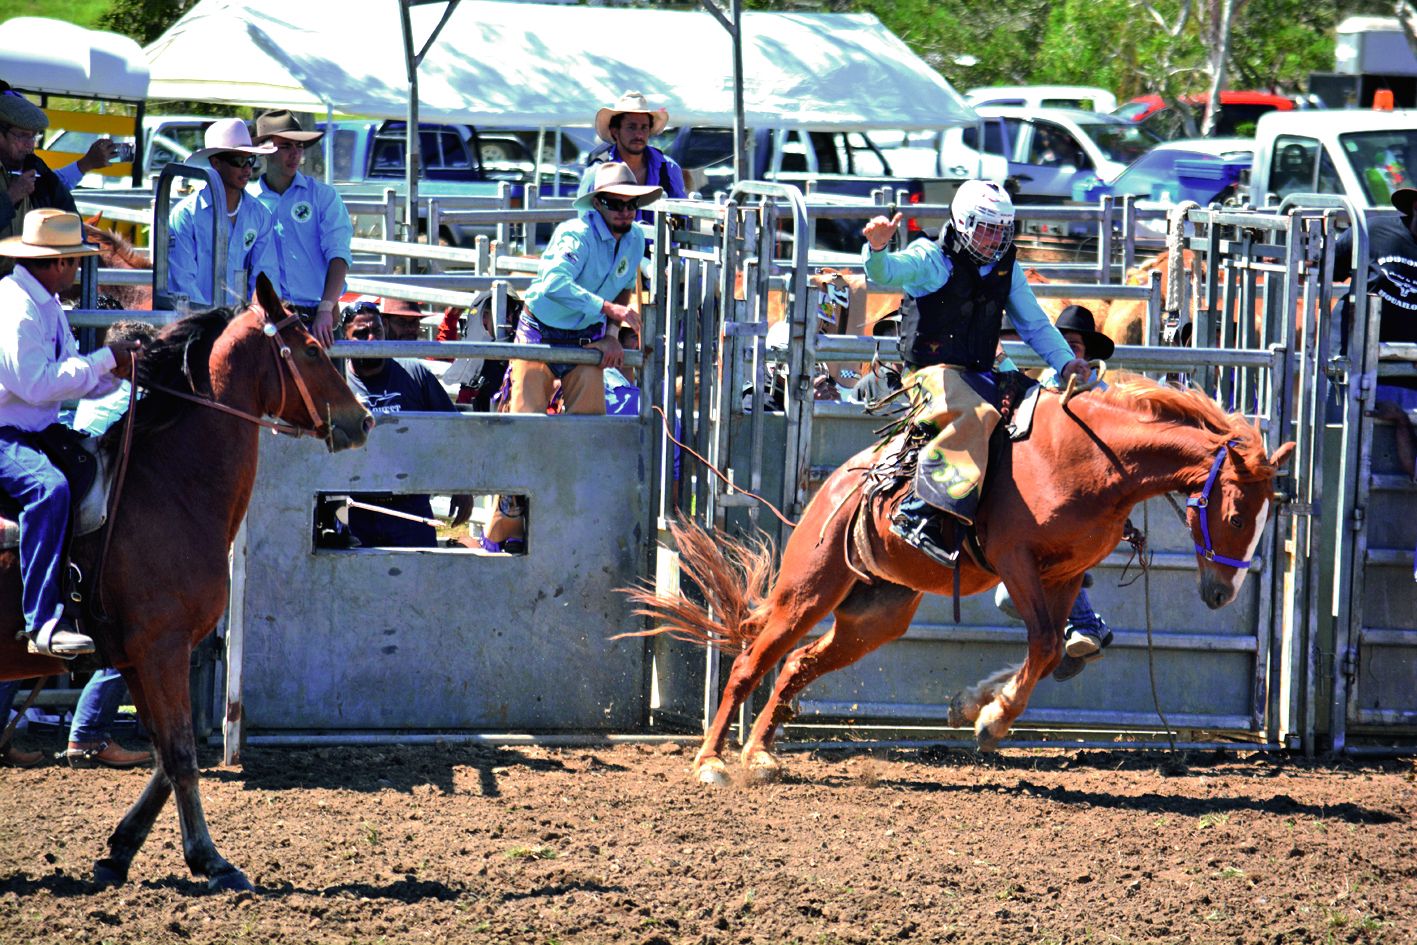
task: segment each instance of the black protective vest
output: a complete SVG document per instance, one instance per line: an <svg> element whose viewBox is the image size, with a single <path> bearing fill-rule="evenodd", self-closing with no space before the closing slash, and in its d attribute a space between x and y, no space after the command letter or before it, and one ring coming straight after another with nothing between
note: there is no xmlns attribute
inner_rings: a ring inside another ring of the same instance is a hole
<svg viewBox="0 0 1417 945"><path fill-rule="evenodd" d="M1017 248L1012 245L986 276L979 276L979 264L965 253L952 250L953 230L952 226L937 244L952 263L951 277L942 287L924 296L905 296L901 304L900 342L903 362L913 368L937 364L953 364L975 371L989 371L993 365L1000 334L1004 309L1012 286Z"/></svg>

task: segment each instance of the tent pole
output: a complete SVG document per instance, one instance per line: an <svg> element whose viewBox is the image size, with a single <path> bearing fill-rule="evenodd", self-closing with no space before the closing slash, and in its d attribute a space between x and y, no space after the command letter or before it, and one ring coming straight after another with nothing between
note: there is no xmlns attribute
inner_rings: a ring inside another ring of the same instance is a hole
<svg viewBox="0 0 1417 945"><path fill-rule="evenodd" d="M409 0L400 0L400 11L403 37L403 44L409 89L406 120L406 168L405 239L411 243L417 240L418 215L418 198L417 193L421 162L421 143L419 129L418 61L414 54ZM408 272L413 272L413 264L411 259L406 262Z"/></svg>
<svg viewBox="0 0 1417 945"><path fill-rule="evenodd" d="M726 17L719 5L720 0L699 0L703 7L718 20L732 38L734 90L734 182L752 178L751 152L745 119L742 42L742 0L730 0L730 12Z"/></svg>
<svg viewBox="0 0 1417 945"><path fill-rule="evenodd" d="M324 162L325 166L324 179L326 184L333 184L334 176L334 144L337 132L334 122L334 118L332 106L327 104L324 144Z"/></svg>

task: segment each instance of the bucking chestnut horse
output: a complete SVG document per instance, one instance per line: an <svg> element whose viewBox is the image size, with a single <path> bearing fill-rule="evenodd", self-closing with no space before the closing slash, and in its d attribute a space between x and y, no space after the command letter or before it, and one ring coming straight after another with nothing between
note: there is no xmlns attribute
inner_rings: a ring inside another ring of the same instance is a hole
<svg viewBox="0 0 1417 945"><path fill-rule="evenodd" d="M1200 598L1214 610L1235 599L1263 531L1273 492L1272 480L1295 448L1291 441L1267 457L1258 428L1238 415L1226 413L1201 391L1164 387L1142 378L1129 378L1070 400L1046 392L1037 406L1031 434L995 459L977 517L978 539L991 573L961 554L961 594L978 594L1004 581L1028 627L1026 661L980 682L951 700L951 725L973 724L980 748L992 749L1023 711L1036 684L1060 662L1063 623L1088 571L1119 543L1128 513L1137 502L1167 493L1187 493L1189 526L1196 546ZM909 431L857 455L829 476L792 533L775 576L770 552L684 523L674 527L684 574L703 591L704 604L642 588L631 596L659 626L643 634L667 633L737 651L720 703L692 767L699 780L719 784L728 778L722 754L729 725L739 707L775 663L787 658L742 750L741 763L751 777L772 778L781 770L772 748L777 729L790 717L792 701L812 680L850 664L906 631L924 593L951 594L954 574L889 532L891 515L905 493L906 475L880 476L878 462L900 455ZM831 614L835 618L824 636L794 651L799 640Z"/></svg>
<svg viewBox="0 0 1417 945"><path fill-rule="evenodd" d="M108 856L96 862L94 880L101 885L121 883L167 799L175 792L185 860L193 874L207 877L212 888L250 889L245 875L219 855L210 837L201 807L189 688L189 661L194 644L212 631L229 601L228 553L248 505L257 472L259 423L268 415L283 421L290 431L312 434L333 451L362 445L373 422L323 350L294 316L287 317L266 276L258 278L257 302L236 316L222 308L168 325L139 359L139 381L149 392L137 404L135 421L126 418L110 430L100 448L115 452L130 421L134 423L130 456L116 513L110 517L113 534L97 588L87 595L102 616L88 616L83 626L128 684L139 716L152 734L157 753L154 774L108 840ZM23 627L20 577L15 552L0 552L0 678L13 679L67 672L66 661L30 655L16 635ZM73 541L72 558L85 574L93 574L102 550L103 531ZM56 804L83 804L81 795L55 799Z"/></svg>

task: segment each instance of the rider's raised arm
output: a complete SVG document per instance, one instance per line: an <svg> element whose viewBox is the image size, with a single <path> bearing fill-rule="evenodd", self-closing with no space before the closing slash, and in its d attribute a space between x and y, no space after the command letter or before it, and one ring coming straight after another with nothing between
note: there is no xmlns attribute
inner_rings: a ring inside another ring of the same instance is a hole
<svg viewBox="0 0 1417 945"><path fill-rule="evenodd" d="M1074 358L1072 348L1043 311L1025 277L1022 266L1014 266L1012 285L1006 306L1009 317L1022 340L1028 344L1050 367L1059 372Z"/></svg>
<svg viewBox="0 0 1417 945"><path fill-rule="evenodd" d="M862 255L863 266L868 279L876 285L900 288L909 295L922 296L934 291L947 282L952 272L951 262L929 240L923 238L913 241L906 249L897 252L873 250L869 243L863 244Z"/></svg>

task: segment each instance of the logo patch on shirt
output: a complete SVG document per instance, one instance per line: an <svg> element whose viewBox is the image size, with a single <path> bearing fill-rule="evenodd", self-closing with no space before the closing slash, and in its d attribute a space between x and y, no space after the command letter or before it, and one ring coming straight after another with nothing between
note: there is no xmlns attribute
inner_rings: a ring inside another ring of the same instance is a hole
<svg viewBox="0 0 1417 945"><path fill-rule="evenodd" d="M244 232L243 241L243 248L248 251L253 247L257 237L257 231L254 229L248 229Z"/></svg>
<svg viewBox="0 0 1417 945"><path fill-rule="evenodd" d="M630 261L628 257L624 257L618 261L614 270L614 277L621 278L628 272Z"/></svg>
<svg viewBox="0 0 1417 945"><path fill-rule="evenodd" d="M313 216L313 209L310 203L302 200L293 205L291 209L291 216L296 222L303 223L308 222Z"/></svg>

